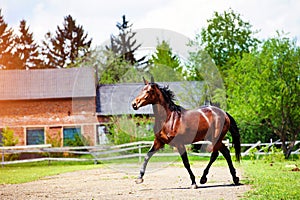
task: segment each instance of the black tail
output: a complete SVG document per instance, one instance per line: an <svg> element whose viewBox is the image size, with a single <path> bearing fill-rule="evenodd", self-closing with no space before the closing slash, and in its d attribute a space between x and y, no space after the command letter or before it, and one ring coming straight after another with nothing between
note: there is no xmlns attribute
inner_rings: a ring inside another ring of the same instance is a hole
<svg viewBox="0 0 300 200"><path fill-rule="evenodd" d="M237 126L237 124L233 117L228 113L226 111L226 113L228 116L230 120L230 126L229 130L232 136L233 140L233 145L235 149L235 153L237 161L240 161L241 154L241 150L240 135L239 130Z"/></svg>

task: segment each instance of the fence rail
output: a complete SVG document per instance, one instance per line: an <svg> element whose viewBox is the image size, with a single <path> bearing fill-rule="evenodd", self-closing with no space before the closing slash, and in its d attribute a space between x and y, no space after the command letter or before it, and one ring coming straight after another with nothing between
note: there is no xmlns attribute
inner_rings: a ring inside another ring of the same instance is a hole
<svg viewBox="0 0 300 200"><path fill-rule="evenodd" d="M5 165L21 163L35 162L42 161L48 161L49 163L52 161L94 161L95 165L99 161L113 160L118 159L130 158L134 158L138 157L140 162L145 155L142 150L146 148L148 149L154 143L151 141L142 141L112 146L94 146L72 147L53 147L49 144L43 145L12 146L0 147L0 149L2 156L1 163L2 167ZM259 140L257 143L249 144L241 144L244 150L240 155L245 156L252 154L257 156L270 154L264 150L267 149L274 145L280 145L282 144L278 139L278 141L267 143L261 143ZM23 159L21 160L5 161L5 155L12 155L15 154L43 154L43 156L39 158ZM91 158L57 157L52 157L56 153L64 154L85 155L90 155ZM155 156L178 156L177 152L173 151L168 153L160 152L153 155ZM192 155L203 156L210 156L210 153L204 152L198 153L190 152L188 153ZM291 154L300 154L300 148L299 148L291 152ZM194 144L212 144L208 141L201 141ZM222 142L227 146L231 146L228 139ZM296 141L294 146L300 145L300 141Z"/></svg>

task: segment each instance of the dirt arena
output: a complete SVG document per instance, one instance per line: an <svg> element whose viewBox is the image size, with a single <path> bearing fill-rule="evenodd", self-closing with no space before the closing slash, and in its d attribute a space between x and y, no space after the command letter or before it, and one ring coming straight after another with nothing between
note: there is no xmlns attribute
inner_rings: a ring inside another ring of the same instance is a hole
<svg viewBox="0 0 300 200"><path fill-rule="evenodd" d="M196 189L190 189L190 181L189 176L185 168L177 164L149 163L149 167L144 177L144 183L137 185L134 180L138 173L138 167L132 164L124 165L107 166L96 169L66 173L58 175L46 177L36 181L22 184L4 185L0 185L0 199L14 200L19 199L43 199L90 199L152 199L212 199L240 199L246 191L250 189L250 185L245 185L233 186L229 170L225 167L220 167L212 166L208 178L208 182L204 186L198 183L204 167L203 163L199 164L193 164L192 169L197 178L197 183L199 187ZM242 183L244 178L242 177L241 170L237 169L237 173L240 178Z"/></svg>

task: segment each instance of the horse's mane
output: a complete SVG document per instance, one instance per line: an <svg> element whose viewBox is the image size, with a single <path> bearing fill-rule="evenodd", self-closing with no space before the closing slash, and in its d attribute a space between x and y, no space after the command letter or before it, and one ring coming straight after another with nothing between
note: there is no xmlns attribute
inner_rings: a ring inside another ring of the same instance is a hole
<svg viewBox="0 0 300 200"><path fill-rule="evenodd" d="M169 89L169 86L161 86L157 84L155 84L159 87L158 88L161 92L165 100L169 106L169 109L172 111L181 112L183 108L180 106L174 103L175 99L175 95L173 91Z"/></svg>

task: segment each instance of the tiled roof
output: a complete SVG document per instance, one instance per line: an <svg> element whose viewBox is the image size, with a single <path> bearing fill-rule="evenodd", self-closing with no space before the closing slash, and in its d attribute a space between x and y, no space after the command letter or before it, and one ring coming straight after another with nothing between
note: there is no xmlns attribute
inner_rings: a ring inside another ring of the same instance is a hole
<svg viewBox="0 0 300 200"><path fill-rule="evenodd" d="M0 70L0 100L15 100L36 99L59 98L86 97L91 97L96 96L95 87L95 77L93 68L86 67L84 68L52 69L32 70Z"/></svg>
<svg viewBox="0 0 300 200"><path fill-rule="evenodd" d="M124 84L104 85L100 85L98 90L99 94L99 102L97 105L97 113L101 115L111 115L134 114L151 114L153 113L151 105L143 107L136 111L132 109L131 104L132 100L139 94L144 85L143 83L133 83L131 84ZM161 85L168 85L171 90L175 93L177 99L176 103L186 108L194 108L193 102L200 102L201 96L201 89L204 83L200 82L167 82L165 83L158 83Z"/></svg>

